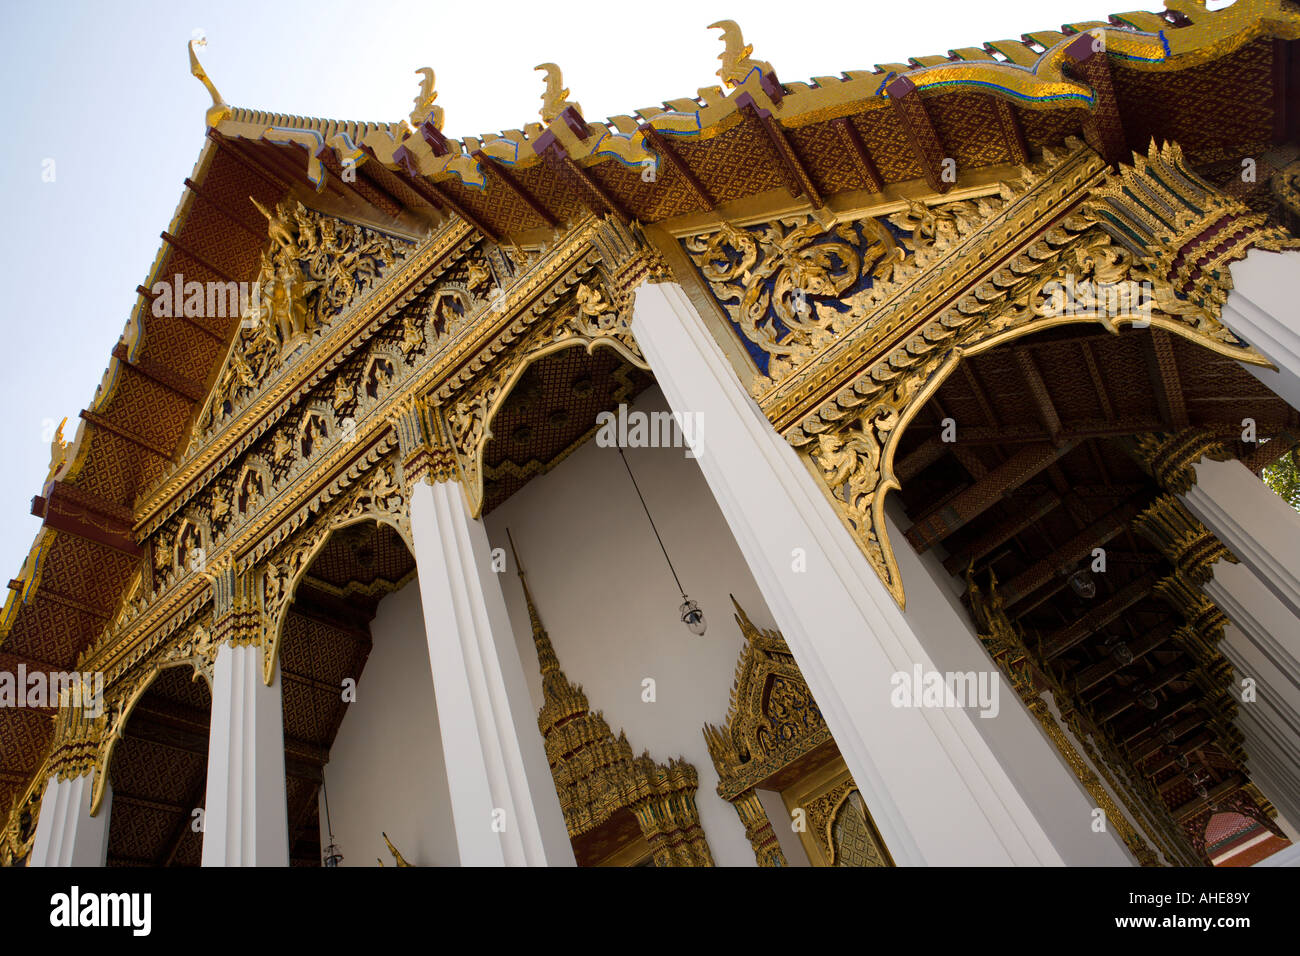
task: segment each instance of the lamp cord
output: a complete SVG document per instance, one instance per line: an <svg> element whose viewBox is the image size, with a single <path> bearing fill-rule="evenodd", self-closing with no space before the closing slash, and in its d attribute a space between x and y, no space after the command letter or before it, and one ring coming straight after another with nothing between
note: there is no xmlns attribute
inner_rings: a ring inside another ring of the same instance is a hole
<svg viewBox="0 0 1300 956"><path fill-rule="evenodd" d="M683 589L650 513L629 464L626 459L622 448L617 448L618 452L623 462L642 505L657 540L660 546L678 589L685 601L688 597Z"/></svg>

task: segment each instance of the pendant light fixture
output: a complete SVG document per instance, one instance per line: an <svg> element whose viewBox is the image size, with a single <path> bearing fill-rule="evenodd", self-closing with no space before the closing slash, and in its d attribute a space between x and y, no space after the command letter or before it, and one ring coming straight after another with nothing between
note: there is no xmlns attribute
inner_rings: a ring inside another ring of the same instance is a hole
<svg viewBox="0 0 1300 956"><path fill-rule="evenodd" d="M656 537L682 598L682 603L679 609L682 622L693 635L702 636L706 633L707 625L704 614L698 603L688 597L682 586L651 516L629 464L621 447L618 452L623 462Z"/></svg>
<svg viewBox="0 0 1300 956"><path fill-rule="evenodd" d="M327 821L327 829L329 836L329 842L325 849L323 862L325 867L336 868L344 858L336 844L332 830L332 824L330 820L328 794L322 770L322 785Z"/></svg>

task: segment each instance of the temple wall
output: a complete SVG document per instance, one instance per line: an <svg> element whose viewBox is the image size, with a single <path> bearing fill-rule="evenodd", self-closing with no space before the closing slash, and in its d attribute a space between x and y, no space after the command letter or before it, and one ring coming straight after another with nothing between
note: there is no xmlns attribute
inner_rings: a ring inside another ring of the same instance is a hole
<svg viewBox="0 0 1300 956"><path fill-rule="evenodd" d="M678 618L680 596L616 448L600 448L593 439L547 474L537 477L485 518L490 541L508 552L507 526L515 539L534 599L567 677L584 688L593 709L602 711L614 732L624 729L635 752L646 750L660 763L681 755L699 772L698 808L713 856L718 865L755 865L755 857L734 809L716 794L717 779L701 730L706 722L723 723L742 640L728 595L733 593L759 628L775 624L695 461L678 448L631 448L625 453L685 589L704 609L709 629L703 637L692 636ZM512 561L502 586L535 706L541 705L541 682L523 593ZM650 387L631 408L660 412L668 407L657 385ZM642 681L655 680L655 703L642 701ZM707 454L708 422L702 433Z"/></svg>
<svg viewBox="0 0 1300 956"><path fill-rule="evenodd" d="M345 858L342 866L375 866L377 856L389 867L394 863L380 833L385 831L409 863L425 866L458 866L459 862L428 657L418 585L413 581L381 601L371 627L373 646L357 686L357 700L349 706L334 743L325 771L334 836ZM320 807L322 849L328 844L323 800Z"/></svg>

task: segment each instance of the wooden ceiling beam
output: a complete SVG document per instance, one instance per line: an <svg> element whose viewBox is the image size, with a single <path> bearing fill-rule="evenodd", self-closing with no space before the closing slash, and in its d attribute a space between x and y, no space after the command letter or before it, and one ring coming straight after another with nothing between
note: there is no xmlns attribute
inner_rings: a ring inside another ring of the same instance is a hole
<svg viewBox="0 0 1300 956"><path fill-rule="evenodd" d="M1074 75L1093 89L1093 101L1084 125L1084 140L1111 166L1128 159L1128 147L1117 99L1115 95L1108 57L1103 45L1090 33L1084 32L1065 48L1064 66L1067 73Z"/></svg>
<svg viewBox="0 0 1300 956"><path fill-rule="evenodd" d="M1129 436L1167 430L1169 424L1157 418L1144 416L1117 420L1098 419L1076 422L1062 427L1056 437L1062 441L1078 441ZM962 445L1002 445L1050 443L1051 435L1037 425L1010 425L998 427L978 426L959 427L957 438ZM895 474L901 482L909 480L949 452L955 443L942 441L941 436L935 435L925 439L913 452L895 463Z"/></svg>
<svg viewBox="0 0 1300 956"><path fill-rule="evenodd" d="M219 279L225 282L233 282L237 281L195 251L187 244L169 232L165 230L159 233L164 242L174 250L185 255ZM173 309L174 312L183 312L183 309Z"/></svg>
<svg viewBox="0 0 1300 956"><path fill-rule="evenodd" d="M559 220L554 216L526 189L514 177L505 167L480 149L473 153L472 157L489 176L502 185L505 190L521 202L548 226L553 229L559 225Z"/></svg>
<svg viewBox="0 0 1300 956"><path fill-rule="evenodd" d="M403 168L398 174L401 180L424 201L440 211L447 210L468 224L491 242L498 243L502 240L497 232L464 207L445 190L421 176L408 154Z"/></svg>
<svg viewBox="0 0 1300 956"><path fill-rule="evenodd" d="M808 169L794 149L785 133L770 112L759 108L749 93L743 93L736 101L739 109L747 122L758 127L766 141L792 197L805 197L814 208L824 208L825 202L812 179Z"/></svg>
<svg viewBox="0 0 1300 956"><path fill-rule="evenodd" d="M1063 583L1072 567L1095 548L1103 545L1124 530L1132 519L1150 503L1145 496L1120 505L1080 531L1068 541L1056 549L1056 553L1022 572L1005 585L1002 590L1003 599L1008 609L1055 578Z"/></svg>
<svg viewBox="0 0 1300 956"><path fill-rule="evenodd" d="M1181 656L1150 674L1139 678L1138 683L1130 687L1113 691L1096 703L1096 712L1099 723L1107 723L1139 703L1141 696L1149 692L1153 694L1175 680L1186 679L1188 667L1192 664L1187 657Z"/></svg>
<svg viewBox="0 0 1300 956"><path fill-rule="evenodd" d="M1160 328L1151 328L1150 333L1152 348L1145 351L1148 373L1156 400L1160 409L1161 417L1166 418L1178 431L1189 426L1189 417L1176 362L1170 333Z"/></svg>
<svg viewBox="0 0 1300 956"><path fill-rule="evenodd" d="M190 402L195 403L205 400L206 395L200 386L156 362L143 356L131 361L126 344L119 341L112 351L112 356L135 373L161 388Z"/></svg>
<svg viewBox="0 0 1300 956"><path fill-rule="evenodd" d="M1075 442L1066 442L1058 446L1039 444L1026 447L990 471L984 478L965 489L943 508L914 524L904 534L918 553L924 552L969 522L1073 448Z"/></svg>
<svg viewBox="0 0 1300 956"><path fill-rule="evenodd" d="M539 139L538 147L544 158L560 180L568 185L571 191L592 214L598 216L613 215L625 225L632 220L623 206L586 171L572 159L557 140L553 138L543 150Z"/></svg>
<svg viewBox="0 0 1300 956"><path fill-rule="evenodd" d="M1202 747L1214 742L1214 735L1208 730L1202 729L1189 738L1167 745L1156 752L1156 756L1164 758L1157 763L1149 766L1139 768L1146 776L1153 776L1177 764L1178 756L1188 756Z"/></svg>
<svg viewBox="0 0 1300 956"><path fill-rule="evenodd" d="M207 135L223 149L227 150L235 159L258 176L278 193L286 192L294 186L295 178L286 178L282 173L272 170L258 158L254 156L241 144L234 140L222 136L213 130L209 130Z"/></svg>
<svg viewBox="0 0 1300 956"><path fill-rule="evenodd" d="M1030 159L1030 154L1024 135L1023 130L1012 105L1002 97L990 96L1000 125L1010 162L1015 165L1026 165Z"/></svg>
<svg viewBox="0 0 1300 956"><path fill-rule="evenodd" d="M1060 504L1061 498L1054 490L1039 495L1023 508L1017 508L1012 515L999 521L988 531L966 547L956 551L943 561L947 573L955 575L972 565L1048 514Z"/></svg>
<svg viewBox="0 0 1300 956"><path fill-rule="evenodd" d="M259 247L267 242L268 237L263 230L256 229L226 208L225 204L220 201L209 192L202 189L189 178L185 178L183 182L186 188L227 221L256 241Z"/></svg>
<svg viewBox="0 0 1300 956"><path fill-rule="evenodd" d="M1183 692L1167 699L1158 712L1145 712L1143 716L1124 727L1115 729L1114 736L1121 744L1129 745L1133 741L1142 738L1152 730L1153 725L1158 726L1168 724L1172 718L1187 708L1203 704L1203 693L1197 688L1191 688Z"/></svg>
<svg viewBox="0 0 1300 956"><path fill-rule="evenodd" d="M637 129L651 145L653 149L684 181L696 200L702 211L713 211L717 204L715 200L665 136L648 123L642 125Z"/></svg>
<svg viewBox="0 0 1300 956"><path fill-rule="evenodd" d="M1043 641L1042 652L1045 659L1050 660L1054 659L1109 625L1138 601L1150 594L1161 575L1155 571L1149 571L1122 587L1078 620L1064 628L1054 632ZM1096 524L1105 528L1113 527L1110 514ZM1089 673L1090 687L1095 682Z"/></svg>
<svg viewBox="0 0 1300 956"><path fill-rule="evenodd" d="M1114 421L1115 417L1114 407L1110 400L1108 390L1101 374L1098 362L1090 341L1086 339L1078 339L1078 343L1087 369L1104 416L1106 421Z"/></svg>
<svg viewBox="0 0 1300 956"><path fill-rule="evenodd" d="M1124 668L1144 658L1147 654L1163 645L1179 626L1179 622L1172 619L1145 634L1129 646L1132 657L1127 661L1120 661L1112 651L1107 658L1083 669L1074 679L1074 687L1077 693L1087 692ZM1107 621L1098 625L1097 630L1111 622Z"/></svg>
<svg viewBox="0 0 1300 956"><path fill-rule="evenodd" d="M230 344L227 338L198 322L194 318L184 315L183 309L173 309L170 318L175 318L192 328L224 349L228 348ZM136 289L137 294L144 298L151 304L158 297L153 292L142 285L138 285Z"/></svg>
<svg viewBox="0 0 1300 956"><path fill-rule="evenodd" d="M1130 742L1128 750L1131 759L1137 764L1146 760L1166 746L1177 743L1177 741L1193 731L1205 726L1206 720L1204 713L1197 711L1174 724L1169 725L1170 741L1165 740L1159 727L1148 727L1145 732Z"/></svg>
<svg viewBox="0 0 1300 956"><path fill-rule="evenodd" d="M1172 810L1175 819L1182 821L1192 818L1220 799L1231 794L1245 786L1249 781L1241 772L1236 772L1212 788L1209 788L1206 796L1197 798Z"/></svg>
<svg viewBox="0 0 1300 956"><path fill-rule="evenodd" d="M1040 373L1031 353L1022 349L1015 349L1015 357L1017 364L1033 398L1041 422L1047 430L1051 439L1054 443L1062 430L1062 424L1045 382Z"/></svg>
<svg viewBox="0 0 1300 956"><path fill-rule="evenodd" d="M911 152L925 179L932 189L939 193L946 193L954 183L943 181L944 160L948 158L937 131L913 82L905 75L897 75L885 88L895 115L903 127Z"/></svg>
<svg viewBox="0 0 1300 956"><path fill-rule="evenodd" d="M323 145L313 154L322 164L331 180L338 183L341 188L365 204L380 211L386 217L393 220L400 220L401 215L408 210L405 204L389 193L368 177L360 175L361 166L353 165L352 170L353 175L351 182L345 174L345 169L332 148Z"/></svg>
<svg viewBox="0 0 1300 956"><path fill-rule="evenodd" d="M878 194L883 192L885 184L857 128L849 117L841 117L832 122L844 146L845 153L853 160L854 166L864 186L868 191Z"/></svg>
<svg viewBox="0 0 1300 956"><path fill-rule="evenodd" d="M105 416L83 409L79 414L80 418L95 426L111 433L133 445L151 454L168 463L177 463L174 455L169 451L132 432L113 423Z"/></svg>

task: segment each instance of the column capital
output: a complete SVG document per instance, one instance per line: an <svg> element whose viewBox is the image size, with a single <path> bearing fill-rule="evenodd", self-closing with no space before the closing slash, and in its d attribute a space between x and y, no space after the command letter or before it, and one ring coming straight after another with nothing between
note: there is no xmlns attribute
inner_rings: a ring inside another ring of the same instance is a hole
<svg viewBox="0 0 1300 956"><path fill-rule="evenodd" d="M413 396L400 403L392 418L399 442L400 463L404 480L408 487L420 482L460 481L454 446L449 435L440 407L419 396Z"/></svg>
<svg viewBox="0 0 1300 956"><path fill-rule="evenodd" d="M1275 251L1300 248L1300 241L1276 226L1268 225L1266 214L1254 212L1239 200L1225 194L1192 173L1177 142L1158 145L1153 138L1146 156L1134 153L1132 164L1121 164L1092 195L1085 207L1113 239L1148 264L1154 274L1168 283L1187 304L1219 320L1233 284L1227 265L1243 258L1253 248Z"/></svg>

